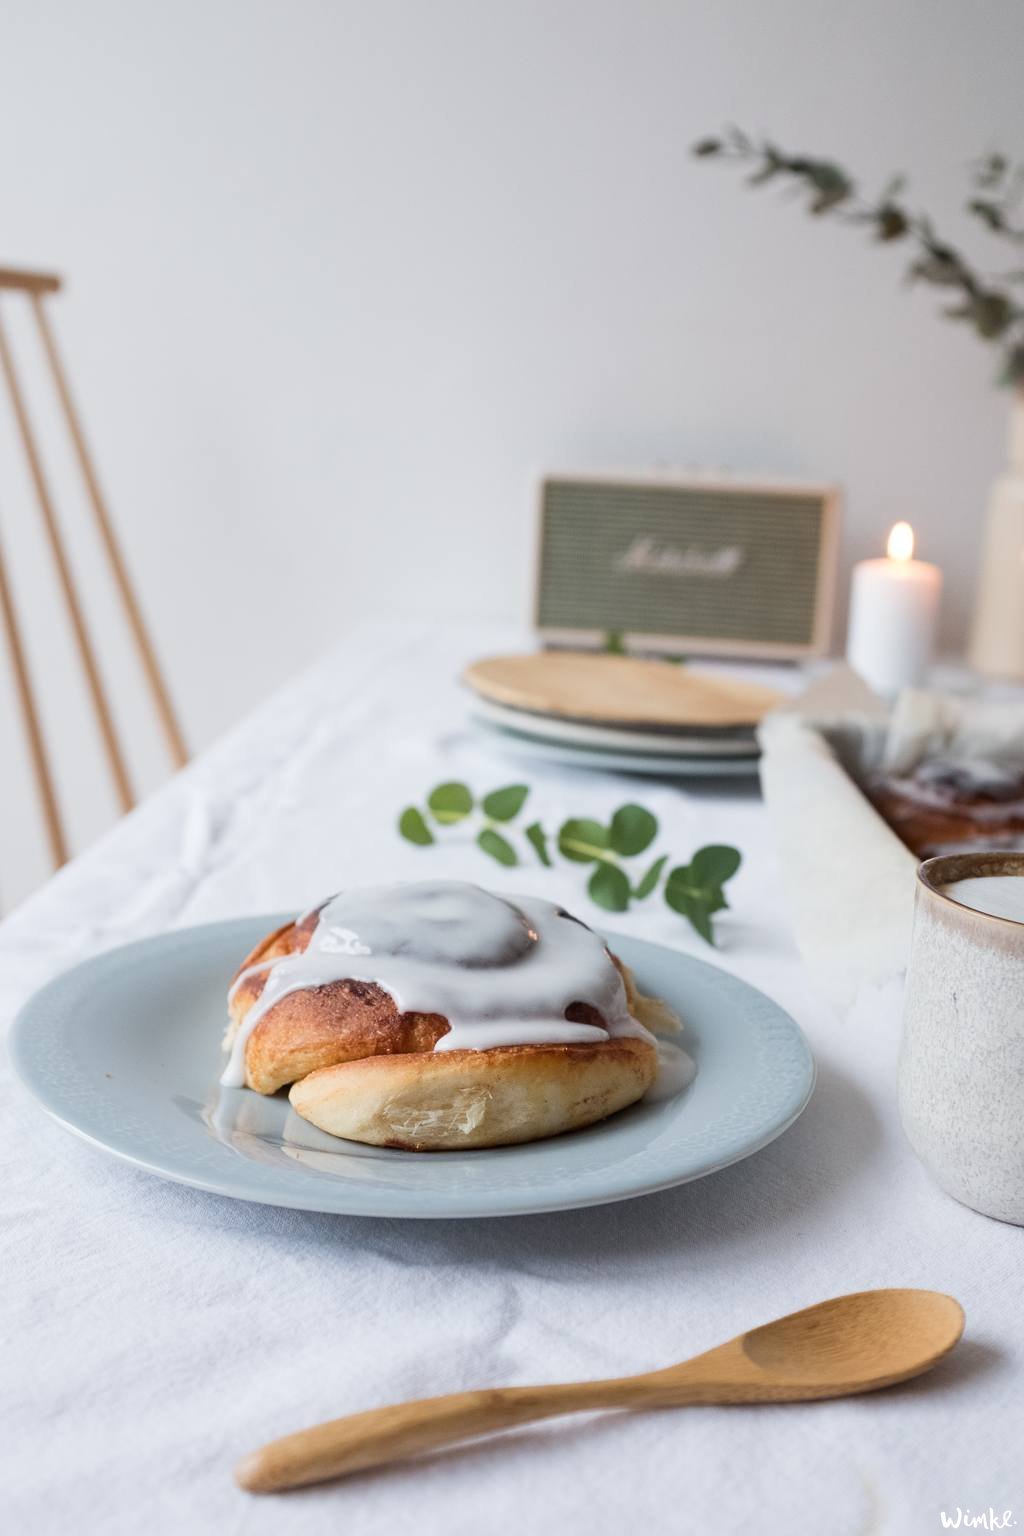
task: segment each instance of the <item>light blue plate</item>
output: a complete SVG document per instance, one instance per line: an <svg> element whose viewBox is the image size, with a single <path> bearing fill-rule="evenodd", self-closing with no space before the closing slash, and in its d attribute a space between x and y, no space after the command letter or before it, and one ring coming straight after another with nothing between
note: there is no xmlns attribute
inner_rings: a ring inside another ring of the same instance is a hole
<svg viewBox="0 0 1024 1536"><path fill-rule="evenodd" d="M477 715L471 715L474 728L493 748L513 757L538 760L564 766L600 771L611 771L669 780L697 777L756 777L759 771L758 755L730 756L649 754L641 752L612 750L545 740L529 734L493 724Z"/></svg>
<svg viewBox="0 0 1024 1536"><path fill-rule="evenodd" d="M478 1217L549 1211L619 1200L695 1179L757 1152L794 1122L810 1098L816 1071L800 1028L768 997L710 964L625 936L605 935L609 944L636 972L643 990L665 997L686 1022L686 1044L699 1065L694 1084L675 1100L635 1106L599 1125L547 1141L485 1151L415 1154L348 1143L321 1132L294 1114L283 1095L268 1100L250 1091L219 1088L226 980L257 940L287 917L246 918L167 933L104 953L55 978L26 1004L13 1025L9 1048L16 1072L30 1093L55 1120L93 1144L153 1173L221 1195L321 1212L398 1217Z"/></svg>

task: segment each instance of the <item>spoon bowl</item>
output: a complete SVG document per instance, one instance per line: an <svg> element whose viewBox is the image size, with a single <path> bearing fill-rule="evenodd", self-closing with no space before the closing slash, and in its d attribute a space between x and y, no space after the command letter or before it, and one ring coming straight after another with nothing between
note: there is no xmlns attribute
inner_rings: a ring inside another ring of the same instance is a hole
<svg viewBox="0 0 1024 1536"><path fill-rule="evenodd" d="M752 1330L742 1336L744 1354L759 1369L780 1374L795 1383L840 1384L845 1392L854 1390L854 1382L863 1381L865 1390L904 1380L929 1369L958 1343L964 1329L964 1313L958 1302L944 1294L925 1290L893 1289L862 1292L831 1299Z"/></svg>

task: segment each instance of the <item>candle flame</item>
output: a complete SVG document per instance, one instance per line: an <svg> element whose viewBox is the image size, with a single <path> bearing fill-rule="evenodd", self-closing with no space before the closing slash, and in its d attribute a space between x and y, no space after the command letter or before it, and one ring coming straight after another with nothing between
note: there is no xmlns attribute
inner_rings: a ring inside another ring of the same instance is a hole
<svg viewBox="0 0 1024 1536"><path fill-rule="evenodd" d="M903 562L909 561L913 557L914 547L914 533L910 524L904 521L899 521L893 527L889 535L887 546L887 554L890 559Z"/></svg>

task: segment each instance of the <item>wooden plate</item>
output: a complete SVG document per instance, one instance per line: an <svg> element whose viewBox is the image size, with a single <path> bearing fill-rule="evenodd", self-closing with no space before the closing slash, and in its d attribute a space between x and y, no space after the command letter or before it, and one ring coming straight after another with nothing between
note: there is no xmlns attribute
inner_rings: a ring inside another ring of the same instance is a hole
<svg viewBox="0 0 1024 1536"><path fill-rule="evenodd" d="M513 708L575 720L638 726L753 726L784 700L781 694L759 685L697 673L676 663L624 656L562 651L485 658L467 667L462 680L482 697Z"/></svg>

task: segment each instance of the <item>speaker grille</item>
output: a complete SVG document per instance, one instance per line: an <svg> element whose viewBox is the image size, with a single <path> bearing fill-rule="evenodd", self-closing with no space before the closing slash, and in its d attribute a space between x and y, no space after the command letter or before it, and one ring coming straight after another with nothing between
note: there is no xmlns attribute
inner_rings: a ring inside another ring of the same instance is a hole
<svg viewBox="0 0 1024 1536"><path fill-rule="evenodd" d="M698 636L729 641L807 646L813 645L826 501L822 493L558 480L543 485L538 621L541 627Z"/></svg>

